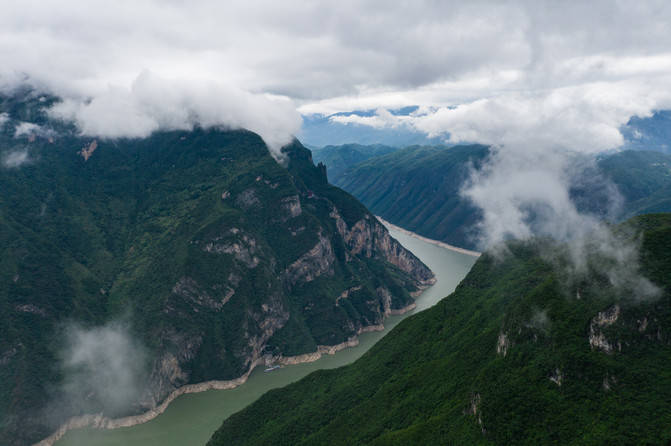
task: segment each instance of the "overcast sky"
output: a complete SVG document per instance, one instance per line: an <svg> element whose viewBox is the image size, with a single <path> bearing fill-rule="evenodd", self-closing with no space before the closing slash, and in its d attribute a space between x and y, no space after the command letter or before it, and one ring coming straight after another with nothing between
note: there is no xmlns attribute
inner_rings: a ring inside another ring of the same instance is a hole
<svg viewBox="0 0 671 446"><path fill-rule="evenodd" d="M664 1L517 2L377 1L300 2L210 1L121 1L63 0L55 1L5 0L0 7L0 71L5 85L26 76L64 96L101 98L94 108L72 102L59 113L77 119L89 133L115 134L125 127L132 136L185 121L185 116L171 116L166 110L191 109L188 119L208 122L231 121L233 125L250 125L278 142L301 125L294 112L321 113L417 104L434 107L405 123L377 121L362 124L407 125L431 134L449 131L454 141L479 139L485 142L511 142L534 129L540 139L554 139L574 133L577 125L586 127L571 137L571 144L598 145L598 149L618 144L617 126L633 114L647 115L652 109L668 107L671 70L671 3ZM262 124L274 113L283 115L271 129ZM99 128L103 110L111 129ZM134 116L133 123L122 116Z"/></svg>

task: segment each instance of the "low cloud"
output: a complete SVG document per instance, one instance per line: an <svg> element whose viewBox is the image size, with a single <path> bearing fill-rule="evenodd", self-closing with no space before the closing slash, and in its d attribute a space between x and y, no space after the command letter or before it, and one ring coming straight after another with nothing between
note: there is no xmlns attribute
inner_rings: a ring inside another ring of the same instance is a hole
<svg viewBox="0 0 671 446"><path fill-rule="evenodd" d="M27 149L19 149L10 151L2 156L2 165L6 168L17 168L29 163L32 161L30 157Z"/></svg>
<svg viewBox="0 0 671 446"><path fill-rule="evenodd" d="M127 137L132 138L143 138L158 130L191 130L195 126L205 127L244 128L258 133L264 140L276 158L281 157L280 148L291 141L293 136L300 128L301 119L289 99L259 94L253 94L224 84L213 82L192 83L161 78L149 72L142 72L128 88L111 86L91 97L79 98L67 98L50 109L50 116L75 122L82 135L109 138Z"/></svg>
<svg viewBox="0 0 671 446"><path fill-rule="evenodd" d="M113 322L99 327L87 328L77 324L71 324L65 328L65 342L60 354L61 369L64 376L56 406L69 407L87 413L94 413L102 411L109 415L114 415L127 410L136 402L144 387L147 367L147 357L145 349L135 340L126 323Z"/></svg>
<svg viewBox="0 0 671 446"><path fill-rule="evenodd" d="M31 135L36 134L40 131L41 127L36 124L28 122L21 122L16 125L14 133L14 137L18 137L26 135Z"/></svg>
<svg viewBox="0 0 671 446"><path fill-rule="evenodd" d="M410 116L399 116L378 111L373 117L347 117L350 122L378 127L409 126L432 137L441 136L450 143L478 142L491 145L490 156L479 170L473 170L461 193L482 210L483 218L479 226L480 244L483 249L499 249L510 239L527 240L536 236L547 237L567 244L570 275L576 277L586 274L591 252L605 259L599 273L604 274L615 287L629 290L640 298L651 297L657 293L656 287L638 274L638 247L619 241L602 221L603 216L617 216L622 199L616 188L604 178L590 177L590 184L585 186L586 177L596 154L617 149L625 143L620 128L633 116L650 116L655 109L671 107L671 96L662 86L668 84L668 75L652 76L645 84L640 79L614 82L597 82L533 92L511 92L450 107L426 108ZM577 208L571 192L576 186L599 190L602 212L598 215L585 214Z"/></svg>
<svg viewBox="0 0 671 446"><path fill-rule="evenodd" d="M403 126L410 127L411 122L407 116L397 115L392 114L389 110L382 108L378 108L373 116L363 116L356 114L334 115L329 117L329 121L335 123L347 125L361 125L371 127L376 129L391 128L398 128Z"/></svg>

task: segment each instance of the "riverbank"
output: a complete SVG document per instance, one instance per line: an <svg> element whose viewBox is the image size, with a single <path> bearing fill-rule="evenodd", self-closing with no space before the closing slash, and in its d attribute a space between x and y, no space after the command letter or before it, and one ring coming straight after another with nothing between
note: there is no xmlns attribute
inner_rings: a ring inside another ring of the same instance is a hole
<svg viewBox="0 0 671 446"><path fill-rule="evenodd" d="M375 216L383 225L396 231L404 234L418 239L424 242L431 244L450 250L460 253L475 257L478 257L483 253L458 247L436 240L425 237L395 225L385 220L379 216Z"/></svg>
<svg viewBox="0 0 671 446"><path fill-rule="evenodd" d="M48 437L35 444L34 446L52 446L70 430L87 428L104 429L108 430L134 426L148 422L161 415L176 398L183 395L203 392L211 390L226 390L233 389L245 383L255 368L259 366L280 365L294 365L313 362L321 359L323 355L332 355L344 349L359 346L358 335L369 332L385 330L382 323L359 328L356 335L341 343L334 345L318 345L317 351L294 356L280 356L255 358L249 369L240 377L230 380L214 380L182 386L170 393L158 406L140 414L117 418L111 418L98 414L87 414L73 417L64 423L53 433ZM389 311L385 313L385 317L392 315L401 315L412 310L417 306L414 302L403 308ZM423 291L431 285L423 285L419 291Z"/></svg>

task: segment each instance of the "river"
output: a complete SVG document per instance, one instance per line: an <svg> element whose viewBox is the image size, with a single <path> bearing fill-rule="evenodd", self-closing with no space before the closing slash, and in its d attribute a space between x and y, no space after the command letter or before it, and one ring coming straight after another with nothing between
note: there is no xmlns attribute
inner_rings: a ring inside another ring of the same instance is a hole
<svg viewBox="0 0 671 446"><path fill-rule="evenodd" d="M333 355L326 355L314 362L287 366L265 373L263 367L256 367L245 384L230 390L211 390L199 393L182 395L170 404L165 412L153 420L136 426L111 430L83 429L69 431L55 446L183 446L204 445L225 418L247 406L269 390L281 387L296 381L315 370L336 368L353 362L369 349L403 319L412 314L430 307L453 291L456 286L466 275L475 261L475 257L432 244L391 228L390 232L401 244L411 251L435 273L437 280L436 284L424 291L416 300L416 308L407 314L387 318L384 323L385 327L383 331L360 334L358 346L342 350Z"/></svg>

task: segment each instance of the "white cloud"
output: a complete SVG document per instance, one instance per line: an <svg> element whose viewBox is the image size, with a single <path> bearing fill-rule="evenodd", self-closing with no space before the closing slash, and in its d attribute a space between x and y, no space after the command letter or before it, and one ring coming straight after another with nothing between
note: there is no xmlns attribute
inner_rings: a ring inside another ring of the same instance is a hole
<svg viewBox="0 0 671 446"><path fill-rule="evenodd" d="M292 135L300 128L300 117L288 99L259 94L252 94L222 83L212 82L191 83L165 79L144 71L129 88L111 86L92 98L76 99L69 98L50 109L51 116L75 121L82 134L109 138L122 137L145 137L158 130L192 129L196 124L204 127L221 126L249 129L261 135L274 154L279 157L279 148L291 141Z"/></svg>
<svg viewBox="0 0 671 446"><path fill-rule="evenodd" d="M15 130L14 136L17 137L34 134L40 131L40 126L36 124L28 122L21 122L16 125Z"/></svg>
<svg viewBox="0 0 671 446"><path fill-rule="evenodd" d="M2 159L2 163L5 168L17 168L23 165L31 162L27 149L20 149L11 151L3 155Z"/></svg>
<svg viewBox="0 0 671 446"><path fill-rule="evenodd" d="M304 114L398 107L412 104L444 108L416 124L419 130L437 133L447 131L465 140L479 136L511 138L503 126L513 120L498 118L498 113L513 113L519 128L543 128L538 111L572 113L572 108L581 108L573 120L563 119L567 126L552 132L568 139L576 129L572 124L586 125L593 141L606 133L608 144L618 137L607 129L581 121L592 104L579 95L584 86L602 85L601 93L623 103L637 90L671 71L670 3L666 2L614 3L609 1L555 3L537 2L441 2L423 1L391 5L382 1L304 2L238 1L160 2L156 0L107 2L76 0L49 2L29 0L5 2L0 20L0 84L11 85L28 76L32 81L69 99L58 112L75 118L85 133L143 135L155 128L186 128L201 118L207 125L254 126L272 146L287 140L298 124L291 105L278 106L277 101L266 101L266 95L290 97ZM398 123L379 114L366 120L338 117L339 121L375 126L394 126ZM484 113L495 127L488 129L464 124L464 120ZM661 93L668 84L657 84ZM644 106L635 113L648 113Z"/></svg>
<svg viewBox="0 0 671 446"><path fill-rule="evenodd" d="M384 128L395 128L405 125L408 120L406 116L395 116L387 110L383 108L378 108L373 116L361 116L356 114L342 115L335 115L330 117L329 120L335 123L361 125L367 126L379 129Z"/></svg>
<svg viewBox="0 0 671 446"><path fill-rule="evenodd" d="M62 391L58 405L63 406L71 405L79 410L86 411L98 410L102 408L106 411L126 410L130 404L136 402L145 384L147 365L147 360L145 348L136 342L126 325L116 322L112 322L103 326L88 328L73 324L66 328L66 341L60 355L60 363L64 376Z"/></svg>

